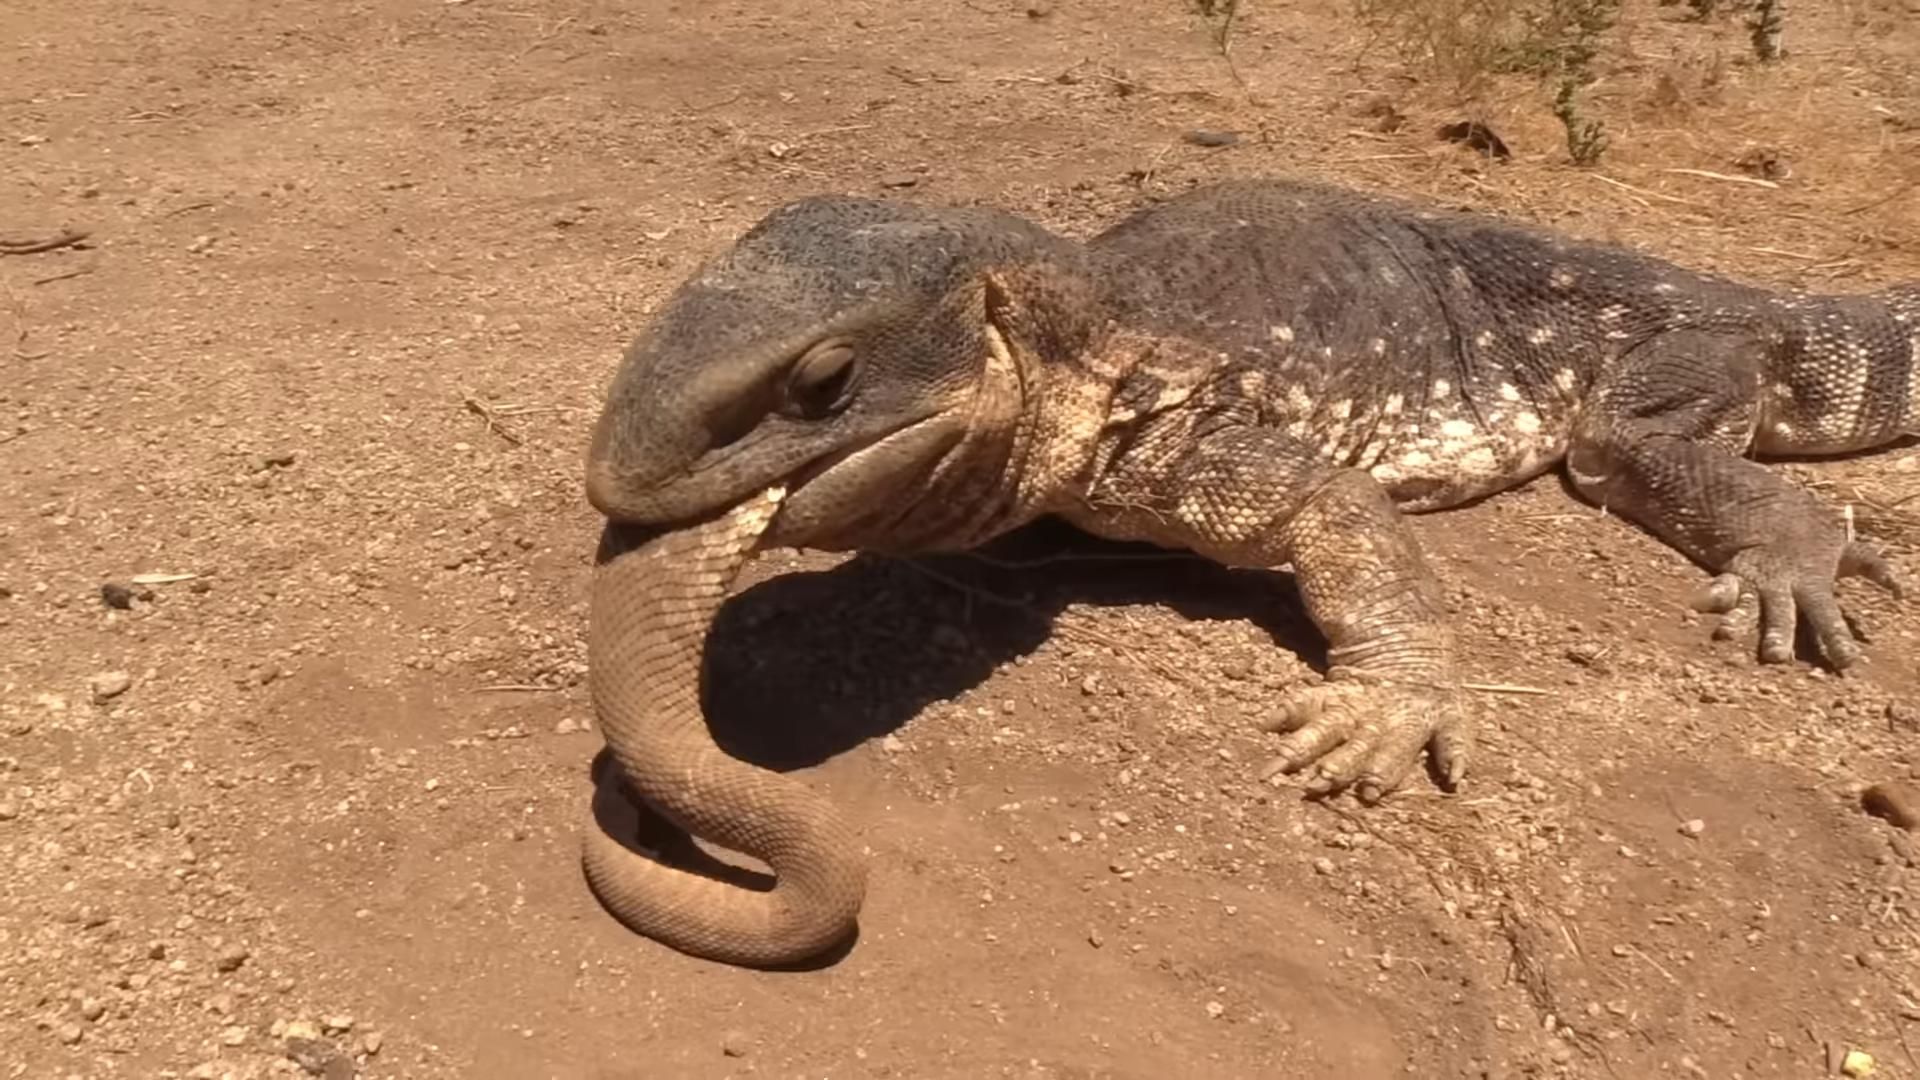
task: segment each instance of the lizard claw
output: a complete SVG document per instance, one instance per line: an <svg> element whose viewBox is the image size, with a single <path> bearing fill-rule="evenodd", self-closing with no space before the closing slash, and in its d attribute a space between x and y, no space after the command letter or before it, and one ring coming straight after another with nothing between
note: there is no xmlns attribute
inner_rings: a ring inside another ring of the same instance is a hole
<svg viewBox="0 0 1920 1080"><path fill-rule="evenodd" d="M1314 797L1349 789L1364 803L1375 804L1403 786L1426 749L1446 788L1455 788L1467 769L1471 742L1453 691L1434 686L1340 680L1301 692L1261 727L1270 732L1286 732L1277 753L1260 769L1260 779L1275 784L1280 776L1309 768L1305 788Z"/></svg>
<svg viewBox="0 0 1920 1080"><path fill-rule="evenodd" d="M1722 615L1713 635L1716 640L1743 639L1759 628L1759 659L1764 663L1783 663L1792 659L1795 633L1800 617L1804 616L1818 640L1823 655L1836 670L1844 670L1862 658L1863 652L1833 592L1837 579L1852 576L1864 577L1899 600L1905 590L1886 559L1870 546L1859 541L1846 541L1832 570L1823 570L1814 559L1800 558L1775 546L1741 550L1695 601L1696 609Z"/></svg>

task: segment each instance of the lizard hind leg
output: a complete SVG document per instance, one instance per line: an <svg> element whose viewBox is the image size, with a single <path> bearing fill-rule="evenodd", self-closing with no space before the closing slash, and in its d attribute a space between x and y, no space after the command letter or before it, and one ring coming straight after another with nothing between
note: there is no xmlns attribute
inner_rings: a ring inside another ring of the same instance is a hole
<svg viewBox="0 0 1920 1080"><path fill-rule="evenodd" d="M1853 536L1839 512L1745 455L1760 419L1766 366L1765 343L1747 335L1686 331L1656 337L1622 360L1621 366L1594 389L1568 452L1568 473L1583 496L1630 519L1716 575L1698 606L1724 616L1715 636L1724 639L1759 633L1759 659L1772 664L1791 660L1798 623L1804 618L1829 663L1841 670L1861 659L1862 651L1834 593L1837 579L1859 575L1899 596L1901 587L1886 559Z"/></svg>

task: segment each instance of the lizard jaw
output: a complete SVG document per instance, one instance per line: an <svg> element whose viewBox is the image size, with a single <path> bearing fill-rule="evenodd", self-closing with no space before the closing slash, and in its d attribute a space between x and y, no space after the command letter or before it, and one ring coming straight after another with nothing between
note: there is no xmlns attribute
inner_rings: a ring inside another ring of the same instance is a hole
<svg viewBox="0 0 1920 1080"><path fill-rule="evenodd" d="M723 458L697 464L694 468L651 483L635 485L629 473L603 457L588 461L586 488L588 502L610 521L652 529L671 529L734 505L775 483L786 485L790 495L779 517L790 521L784 528L777 519L772 530L795 539L831 529L836 535L855 522L898 512L899 505L892 497L926 475L937 458L960 439L960 422L939 412L897 424L860 443L835 449L780 472L765 473L738 459Z"/></svg>
<svg viewBox="0 0 1920 1080"><path fill-rule="evenodd" d="M767 545L817 546L821 539L831 537L831 549L886 545L897 538L889 535L910 509L916 489L924 486L936 463L963 439L964 425L956 418L942 412L898 426L875 440L819 459L788 478L789 495L763 541Z"/></svg>

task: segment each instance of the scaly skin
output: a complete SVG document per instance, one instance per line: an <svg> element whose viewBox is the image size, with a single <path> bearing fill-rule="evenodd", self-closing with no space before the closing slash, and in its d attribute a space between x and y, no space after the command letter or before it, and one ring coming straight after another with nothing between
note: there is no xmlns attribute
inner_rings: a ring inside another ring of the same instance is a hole
<svg viewBox="0 0 1920 1080"><path fill-rule="evenodd" d="M1861 656L1832 592L1835 577L1856 573L1897 589L1885 560L1847 536L1834 513L1744 456L1750 452L1824 453L1878 446L1920 426L1920 286L1855 297L1773 293L1609 246L1324 187L1256 180L1203 188L1132 216L1083 245L996 210L926 208L834 196L778 209L683 285L628 354L609 393L588 461L588 498L612 521L657 529L710 520L773 486L791 489L761 543L901 552L967 548L1047 513L1106 537L1147 540L1241 567L1292 568L1311 617L1330 644L1328 681L1288 702L1266 726L1284 733L1264 775L1306 772L1310 792L1350 790L1369 803L1404 785L1424 750L1449 787L1464 776L1471 743L1453 634L1404 512L1440 510L1512 486L1565 462L1578 490L1663 538L1712 572L1725 634L1759 631L1761 660L1789 660L1793 627L1804 617L1836 668ZM743 819L791 823L774 872L799 890L778 928L702 884L697 895L610 841L590 838L589 869L609 906L637 929L699 954L764 963L798 959L853 918L845 835L803 827L826 812L783 778L730 763L695 726L687 659L718 601L629 616L627 595L596 586L595 697L634 791L702 835L751 847ZM671 703L656 706L633 674L620 695L599 693L628 655L660 657ZM712 580L715 564L661 572L672 581ZM649 739L655 707L674 719L673 739ZM609 576L641 599L641 576Z"/></svg>
<svg viewBox="0 0 1920 1080"><path fill-rule="evenodd" d="M864 894L865 867L857 858L852 835L826 800L787 777L738 761L718 749L707 730L699 701L705 636L731 582L773 517L785 492L777 487L709 521L647 539L629 526L609 525L603 540L593 594L589 634L590 688L620 777L676 826L767 862L777 879L771 892L747 891L637 856L588 819L582 860L588 881L612 911L642 932L686 952L741 965L772 966L818 953L850 935Z"/></svg>

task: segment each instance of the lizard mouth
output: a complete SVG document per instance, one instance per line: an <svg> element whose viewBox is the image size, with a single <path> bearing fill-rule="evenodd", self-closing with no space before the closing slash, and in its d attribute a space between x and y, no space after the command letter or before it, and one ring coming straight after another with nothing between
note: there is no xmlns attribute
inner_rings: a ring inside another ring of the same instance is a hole
<svg viewBox="0 0 1920 1080"><path fill-rule="evenodd" d="M775 520L788 517L788 505L807 523L806 533L863 520L876 512L895 513L901 508L887 497L923 478L929 463L958 437L951 424L938 423L939 413L895 423L868 438L834 449L784 470L761 468L789 455L763 443L764 456L745 446L694 464L690 469L649 483L635 483L631 472L604 458L588 461L587 500L609 520L653 532L669 531L697 522L776 483L785 483L790 495Z"/></svg>
<svg viewBox="0 0 1920 1080"><path fill-rule="evenodd" d="M872 531L911 513L917 500L913 494L928 485L937 464L962 440L964 426L941 413L900 424L870 442L842 449L811 462L788 477L789 492L767 532L764 543L820 546L829 539L835 548L877 540Z"/></svg>

